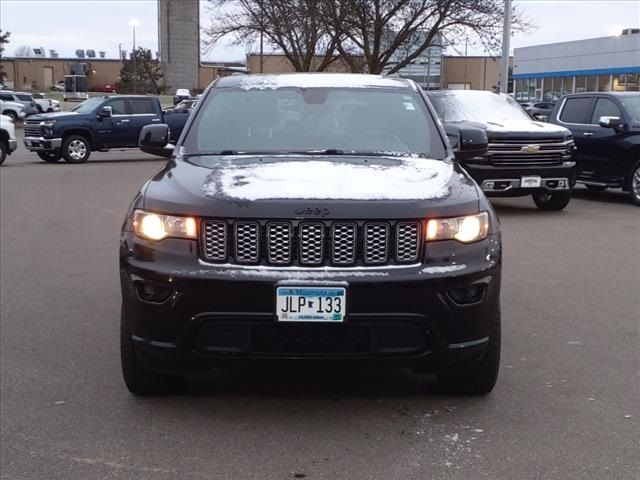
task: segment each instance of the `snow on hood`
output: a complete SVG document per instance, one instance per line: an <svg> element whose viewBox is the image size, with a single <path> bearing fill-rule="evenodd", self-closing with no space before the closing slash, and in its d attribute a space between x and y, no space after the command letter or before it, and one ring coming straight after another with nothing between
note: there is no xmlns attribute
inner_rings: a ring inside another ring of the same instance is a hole
<svg viewBox="0 0 640 480"><path fill-rule="evenodd" d="M490 121L486 122L488 132L530 133L534 133L538 132L551 134L556 133L562 135L569 135L570 133L566 128L557 125L531 120L508 120L503 122L495 121Z"/></svg>
<svg viewBox="0 0 640 480"><path fill-rule="evenodd" d="M310 88L318 87L335 88L341 87L358 88L383 87L407 88L408 84L402 80L374 75L352 74L341 74L337 73L325 74L311 74L300 73L296 74L291 74L243 76L239 82L239 87L246 90L259 89L259 90L289 87Z"/></svg>
<svg viewBox="0 0 640 480"><path fill-rule="evenodd" d="M253 163L242 165L228 163L216 168L207 178L202 188L203 194L208 197L228 197L250 201L269 199L289 199L382 200L424 200L442 198L449 195L449 183L453 170L453 165L446 161L426 159L392 159L389 163L363 164L321 160L299 161L294 160L269 163Z"/></svg>

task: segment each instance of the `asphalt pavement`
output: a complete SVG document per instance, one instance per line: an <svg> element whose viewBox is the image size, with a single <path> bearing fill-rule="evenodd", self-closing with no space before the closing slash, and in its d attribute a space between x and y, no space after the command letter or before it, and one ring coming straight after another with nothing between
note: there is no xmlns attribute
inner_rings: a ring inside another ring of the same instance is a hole
<svg viewBox="0 0 640 480"><path fill-rule="evenodd" d="M401 370L248 368L218 371L191 381L185 395L138 399L127 392L120 376L118 335L120 302L117 255L120 225L130 201L146 179L163 165L163 161L135 151L96 153L86 165L47 164L22 149L0 166L0 478L13 480L164 479L335 479L631 480L640 478L640 382L639 378L640 280L640 211L619 192L592 193L580 188L564 212L538 212L529 198L495 201L504 234L502 373L493 394L483 398L444 396L435 392L432 379Z"/></svg>

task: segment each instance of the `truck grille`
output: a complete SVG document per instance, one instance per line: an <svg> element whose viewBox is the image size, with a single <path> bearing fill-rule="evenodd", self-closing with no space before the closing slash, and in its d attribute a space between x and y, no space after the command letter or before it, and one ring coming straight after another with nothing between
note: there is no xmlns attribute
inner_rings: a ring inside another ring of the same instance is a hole
<svg viewBox="0 0 640 480"><path fill-rule="evenodd" d="M27 121L24 125L24 136L27 137L41 137L42 135L42 127L37 123L33 122L29 122Z"/></svg>
<svg viewBox="0 0 640 480"><path fill-rule="evenodd" d="M224 263L283 266L339 266L401 264L416 262L420 257L422 237L421 221L400 222L386 221L367 222L349 221L249 221L203 220L201 231L201 253L205 261Z"/></svg>
<svg viewBox="0 0 640 480"><path fill-rule="evenodd" d="M563 156L569 155L574 145L573 140L566 140L562 138L534 139L522 139L514 138L512 139L491 139L488 148L488 154L491 164L505 166L538 166L560 164L563 160Z"/></svg>

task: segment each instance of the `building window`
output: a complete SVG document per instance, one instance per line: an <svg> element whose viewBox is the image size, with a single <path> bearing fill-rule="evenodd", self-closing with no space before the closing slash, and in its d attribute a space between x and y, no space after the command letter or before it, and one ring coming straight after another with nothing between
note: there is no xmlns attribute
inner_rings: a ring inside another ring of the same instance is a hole
<svg viewBox="0 0 640 480"><path fill-rule="evenodd" d="M611 91L610 76L611 75L601 75L597 78L599 78L598 85L598 91Z"/></svg>
<svg viewBox="0 0 640 480"><path fill-rule="evenodd" d="M543 94L542 99L543 101L548 102L553 101L553 94L552 90L553 78L546 78L544 82Z"/></svg>
<svg viewBox="0 0 640 480"><path fill-rule="evenodd" d="M613 91L640 91L640 74L636 73L631 74L621 74L613 76Z"/></svg>
<svg viewBox="0 0 640 480"><path fill-rule="evenodd" d="M587 77L585 76L579 76L575 77L575 93L582 93L586 92L587 84Z"/></svg>
<svg viewBox="0 0 640 480"><path fill-rule="evenodd" d="M563 94L568 94L573 93L573 87L574 77L564 77L563 92Z"/></svg>
<svg viewBox="0 0 640 480"><path fill-rule="evenodd" d="M598 90L598 77L599 76L596 75L592 76L588 76L586 77L587 81L587 92L593 92Z"/></svg>

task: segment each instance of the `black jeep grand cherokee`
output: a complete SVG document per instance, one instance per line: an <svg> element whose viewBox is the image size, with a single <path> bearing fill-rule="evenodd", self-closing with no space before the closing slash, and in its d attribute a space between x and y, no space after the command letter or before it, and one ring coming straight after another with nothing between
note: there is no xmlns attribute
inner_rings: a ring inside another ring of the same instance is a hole
<svg viewBox="0 0 640 480"><path fill-rule="evenodd" d="M122 230L120 256L122 296L121 347L123 373L127 387L135 394L161 393L182 383L184 376L242 360L277 360L366 361L412 367L418 372L435 374L445 390L482 395L492 390L498 376L500 344L501 239L497 218L482 192L456 161L445 134L424 94L410 81L372 76L332 74L300 74L275 76L237 76L218 79L198 103L175 148L167 143L169 134L167 125L146 126L140 134L142 150L172 157L165 167L144 185L131 206ZM466 130L459 156L480 154L486 147L486 136L482 130Z"/></svg>

